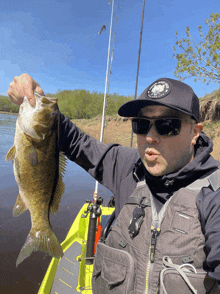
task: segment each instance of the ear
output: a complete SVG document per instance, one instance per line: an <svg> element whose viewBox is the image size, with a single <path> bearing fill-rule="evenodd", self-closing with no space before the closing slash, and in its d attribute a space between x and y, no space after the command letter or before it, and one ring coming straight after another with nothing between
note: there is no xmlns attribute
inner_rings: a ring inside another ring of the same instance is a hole
<svg viewBox="0 0 220 294"><path fill-rule="evenodd" d="M203 124L201 123L196 123L198 124L194 124L192 130L192 131L194 135L192 140L192 144L195 145L199 136L203 129Z"/></svg>

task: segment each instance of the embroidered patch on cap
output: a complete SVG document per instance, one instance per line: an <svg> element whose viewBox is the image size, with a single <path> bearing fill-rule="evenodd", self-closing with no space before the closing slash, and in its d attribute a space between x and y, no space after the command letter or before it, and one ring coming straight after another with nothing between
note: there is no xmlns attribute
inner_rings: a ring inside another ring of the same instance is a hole
<svg viewBox="0 0 220 294"><path fill-rule="evenodd" d="M171 89L170 84L169 86L168 82L161 80L162 81L158 81L151 85L147 92L147 97L151 98L155 98L155 99L164 97L170 93Z"/></svg>

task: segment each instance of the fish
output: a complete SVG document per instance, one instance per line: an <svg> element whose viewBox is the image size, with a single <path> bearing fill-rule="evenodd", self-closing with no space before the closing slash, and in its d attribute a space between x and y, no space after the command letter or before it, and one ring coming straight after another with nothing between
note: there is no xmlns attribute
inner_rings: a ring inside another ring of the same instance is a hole
<svg viewBox="0 0 220 294"><path fill-rule="evenodd" d="M6 161L12 161L14 174L19 189L19 193L13 209L12 216L17 217L29 209L32 227L18 256L16 263L16 267L35 251L42 251L55 258L59 258L63 256L63 250L51 225L49 219L50 213L54 214L58 211L61 198L65 189L63 179L66 163L66 157L59 149L59 116L58 99L53 97L46 97L34 92L35 102L35 106L31 106L26 96L19 108L19 113L16 124L14 140L14 144L9 150L6 156Z"/></svg>

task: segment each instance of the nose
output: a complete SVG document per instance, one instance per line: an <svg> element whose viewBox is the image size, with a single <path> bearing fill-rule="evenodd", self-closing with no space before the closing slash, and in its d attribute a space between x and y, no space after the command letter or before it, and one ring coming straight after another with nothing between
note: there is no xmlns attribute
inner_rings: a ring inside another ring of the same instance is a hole
<svg viewBox="0 0 220 294"><path fill-rule="evenodd" d="M155 127L154 123L153 125L151 125L150 129L147 135L146 134L146 139L147 143L151 144L158 143L159 143L160 139Z"/></svg>

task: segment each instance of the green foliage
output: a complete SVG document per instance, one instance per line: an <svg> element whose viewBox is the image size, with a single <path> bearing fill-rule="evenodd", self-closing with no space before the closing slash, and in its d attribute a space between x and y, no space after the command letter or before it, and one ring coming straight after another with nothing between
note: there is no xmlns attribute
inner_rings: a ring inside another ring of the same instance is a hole
<svg viewBox="0 0 220 294"><path fill-rule="evenodd" d="M14 113L18 113L19 109L19 106L14 104L15 103L11 103L10 99L8 97L4 96L0 96L0 111Z"/></svg>
<svg viewBox="0 0 220 294"><path fill-rule="evenodd" d="M103 102L104 94L93 91L95 92L90 93L89 91L85 90L75 89L77 90L69 90L59 91L55 94L48 93L46 96L53 97L57 97L58 101L59 109L63 114L71 119L80 119L82 118L89 119L98 115L101 115L103 110ZM127 101L132 99L132 97L121 96L115 93L113 95L109 95L107 102L107 115L116 114L120 106ZM9 98L4 96L0 96L0 111L15 113L18 113L19 109L19 106L12 103Z"/></svg>
<svg viewBox="0 0 220 294"><path fill-rule="evenodd" d="M194 81L200 80L205 83L209 84L210 81L215 81L213 82L219 83L220 79L220 20L220 14L216 13L212 13L210 16L210 19L206 19L205 24L209 27L207 28L208 32L205 36L201 25L197 27L200 33L201 40L197 45L191 34L189 27L186 27L186 34L187 38L178 39L178 34L176 31L176 44L179 48L182 53L176 53L176 48L174 45L173 50L174 52L173 57L177 59L177 63L176 68L174 72L175 76L181 80L191 77L195 77Z"/></svg>
<svg viewBox="0 0 220 294"><path fill-rule="evenodd" d="M66 116L72 119L80 119L82 118L89 119L98 115L101 115L103 110L103 104L104 94L93 91L92 93L86 90L81 90L78 89L74 90L70 90L58 91L58 93L51 95L58 98L58 103L60 111ZM131 100L133 97L120 96L115 93L113 95L109 95L107 102L107 108L106 114L109 115L116 114L120 106L127 101Z"/></svg>

